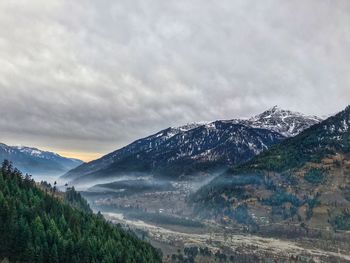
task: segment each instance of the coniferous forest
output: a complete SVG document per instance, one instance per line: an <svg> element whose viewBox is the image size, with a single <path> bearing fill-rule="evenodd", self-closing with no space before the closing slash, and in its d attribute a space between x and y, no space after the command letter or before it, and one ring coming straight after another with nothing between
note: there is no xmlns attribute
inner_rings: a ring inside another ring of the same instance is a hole
<svg viewBox="0 0 350 263"><path fill-rule="evenodd" d="M9 162L5 161L1 167L0 176L0 260L7 258L11 262L113 262L161 262L161 254L149 244L140 240L132 234L107 222L101 215L94 215L89 210L80 195L72 190L64 198L53 191L49 191L34 182L29 175L23 176L21 172L13 168ZM83 205L78 205L80 199Z"/></svg>

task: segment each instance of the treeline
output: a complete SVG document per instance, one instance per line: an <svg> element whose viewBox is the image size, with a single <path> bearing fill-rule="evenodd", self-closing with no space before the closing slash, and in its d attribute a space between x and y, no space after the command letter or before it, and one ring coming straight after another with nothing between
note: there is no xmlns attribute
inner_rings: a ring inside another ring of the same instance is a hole
<svg viewBox="0 0 350 263"><path fill-rule="evenodd" d="M135 236L105 221L101 215L97 215L84 211L87 207L83 205L83 209L78 209L66 203L71 202L81 208L80 197L72 188L63 200L50 192L45 191L36 186L35 182L28 176L23 176L21 172L13 168L9 162L5 161L0 169L0 259L7 258L12 262L107 262L161 262L160 252L155 249L149 244L140 240Z"/></svg>
<svg viewBox="0 0 350 263"><path fill-rule="evenodd" d="M65 192L63 192L57 191L56 185L56 181L53 186L49 183L45 181L41 181L40 184L40 188L46 192L46 193L50 193L58 197L62 197L64 201L75 208L79 209L88 213L92 213L93 212L90 207L87 201L83 198L81 194L75 190L74 186L72 187L67 187Z"/></svg>

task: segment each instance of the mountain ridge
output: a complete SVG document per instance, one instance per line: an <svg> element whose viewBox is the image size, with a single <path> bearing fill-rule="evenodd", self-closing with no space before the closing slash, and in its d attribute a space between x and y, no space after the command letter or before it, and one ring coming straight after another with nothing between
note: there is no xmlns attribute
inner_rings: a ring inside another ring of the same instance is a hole
<svg viewBox="0 0 350 263"><path fill-rule="evenodd" d="M48 175L52 174L59 175L83 163L83 161L77 159L64 157L56 153L48 151L43 151L39 149L34 147L20 146L10 146L0 142L0 159L4 160L5 159L10 160L13 164L21 170L26 173L33 174Z"/></svg>
<svg viewBox="0 0 350 263"><path fill-rule="evenodd" d="M296 136L285 140L266 151L254 157L249 161L234 168L230 169L196 192L191 198L197 212L205 217L225 218L230 221L252 225L263 225L267 222L277 222L288 225L292 223L296 225L303 223L303 226L326 229L331 227L335 229L350 230L350 189L349 185L350 181L350 106L346 109L316 125L305 130ZM247 220L243 220L236 214L243 211Z"/></svg>
<svg viewBox="0 0 350 263"><path fill-rule="evenodd" d="M147 137L137 140L132 143L101 158L82 165L66 173L63 177L73 179L86 176L99 176L105 174L111 175L118 172L144 172L160 174L168 173L176 176L197 171L201 172L216 166L231 166L248 160L255 155L286 138L282 133L290 136L305 128L316 124L320 119L316 117L311 117L298 113L282 110L276 106L247 120L220 120L212 122L194 123L176 127L170 127ZM280 124L279 131L264 128L276 122Z"/></svg>
<svg viewBox="0 0 350 263"><path fill-rule="evenodd" d="M254 127L264 128L278 132L286 137L293 137L314 124L319 123L323 119L316 116L306 115L302 113L298 112L294 112L289 110L285 110L275 105L275 106L245 121L242 122ZM305 122L306 119L309 122Z"/></svg>

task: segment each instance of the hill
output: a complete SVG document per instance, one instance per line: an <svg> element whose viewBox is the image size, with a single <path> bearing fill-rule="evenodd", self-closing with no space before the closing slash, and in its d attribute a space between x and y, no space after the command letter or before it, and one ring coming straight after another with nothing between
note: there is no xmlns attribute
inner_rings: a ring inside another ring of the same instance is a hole
<svg viewBox="0 0 350 263"><path fill-rule="evenodd" d="M299 224L313 228L343 230L350 230L350 145L350 106L343 111L320 123L313 126L296 136L285 140L279 144L262 153L246 163L228 171L200 189L197 193L192 196L192 201L195 205L198 214L205 217L214 217L219 220L229 221L253 225L269 225L274 223Z"/></svg>
<svg viewBox="0 0 350 263"><path fill-rule="evenodd" d="M9 160L19 169L25 173L36 175L61 175L70 170L84 163L81 160L63 157L53 152L43 151L36 148L17 146L9 146L0 142L0 161Z"/></svg>
<svg viewBox="0 0 350 263"><path fill-rule="evenodd" d="M72 189L65 194L56 192L47 185L38 185L28 176L24 177L18 170L12 168L8 162L4 162L0 172L0 259L7 258L12 262L161 262L160 256L156 250L147 243L139 240L136 236L106 222L102 216L92 214L84 200Z"/></svg>

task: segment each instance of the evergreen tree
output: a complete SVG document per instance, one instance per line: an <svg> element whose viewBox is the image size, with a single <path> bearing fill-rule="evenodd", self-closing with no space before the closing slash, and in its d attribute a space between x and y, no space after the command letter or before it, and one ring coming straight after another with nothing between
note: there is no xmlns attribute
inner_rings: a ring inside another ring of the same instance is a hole
<svg viewBox="0 0 350 263"><path fill-rule="evenodd" d="M19 171L13 168L10 162L4 161L0 171L0 259L8 258L12 262L52 262L56 263L87 262L161 262L161 256L151 245L126 232L119 227L106 222L102 216L93 214L86 201L73 188L68 190L63 199L56 197L57 192L41 190L49 185L37 187L34 181L28 176L23 177Z"/></svg>

